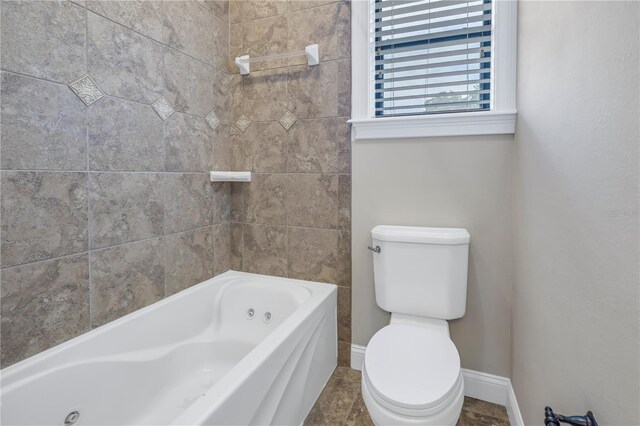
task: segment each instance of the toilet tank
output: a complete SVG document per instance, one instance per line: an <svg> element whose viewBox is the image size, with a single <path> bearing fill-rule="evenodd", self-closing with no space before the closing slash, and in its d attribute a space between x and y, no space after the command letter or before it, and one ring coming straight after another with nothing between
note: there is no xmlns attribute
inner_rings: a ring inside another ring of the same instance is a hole
<svg viewBox="0 0 640 426"><path fill-rule="evenodd" d="M379 225L375 227L371 232L374 249L379 246L380 252L373 251L373 261L376 299L378 306L389 312L448 320L462 317L465 313L466 305L468 258L470 236L466 229L456 228L433 228Z"/></svg>

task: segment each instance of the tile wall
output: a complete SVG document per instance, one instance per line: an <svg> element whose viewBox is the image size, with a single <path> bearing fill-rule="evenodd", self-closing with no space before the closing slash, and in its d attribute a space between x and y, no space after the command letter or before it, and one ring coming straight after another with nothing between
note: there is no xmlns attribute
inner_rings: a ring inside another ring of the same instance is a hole
<svg viewBox="0 0 640 426"><path fill-rule="evenodd" d="M230 67L231 163L234 170L252 170L252 183L232 183L231 191L231 268L238 270L339 284L339 362L348 365L351 334L351 249L350 196L351 180L350 129L347 123L350 113L350 3L346 1L257 0L253 1L232 1L230 5L230 32L231 58L245 54L256 56L301 50L308 44L319 44L321 64L309 68L304 57L251 64L251 74L239 76L237 67Z"/></svg>
<svg viewBox="0 0 640 426"><path fill-rule="evenodd" d="M229 269L230 254L229 184L211 184L206 173L213 168L230 168L229 125L229 4L225 1L10 1L1 1L1 195L0 284L2 368Z"/></svg>

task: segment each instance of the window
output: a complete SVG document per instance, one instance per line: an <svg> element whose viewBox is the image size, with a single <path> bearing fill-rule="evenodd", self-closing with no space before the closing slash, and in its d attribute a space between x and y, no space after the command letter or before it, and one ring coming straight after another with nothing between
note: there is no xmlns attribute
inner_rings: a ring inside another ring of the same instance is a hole
<svg viewBox="0 0 640 426"><path fill-rule="evenodd" d="M352 35L353 108L352 121L354 139L454 135L513 133L515 126L515 40L516 2L508 0L362 0L353 2Z"/></svg>
<svg viewBox="0 0 640 426"><path fill-rule="evenodd" d="M416 1L374 0L374 16L373 35L375 50L371 67L375 84L375 117L429 114L466 111L488 111L490 106L491 66L491 0L464 1Z"/></svg>

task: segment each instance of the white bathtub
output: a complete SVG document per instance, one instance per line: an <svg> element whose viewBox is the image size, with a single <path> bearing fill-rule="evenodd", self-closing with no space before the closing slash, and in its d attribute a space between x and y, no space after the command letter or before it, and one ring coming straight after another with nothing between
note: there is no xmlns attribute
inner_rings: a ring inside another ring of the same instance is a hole
<svg viewBox="0 0 640 426"><path fill-rule="evenodd" d="M68 414L76 411L80 414L74 425L126 425L301 424L335 368L337 359L336 312L336 286L230 271L7 368L1 371L1 425L64 425ZM265 320L265 312L271 312L270 321ZM249 318L248 309L253 309L254 315Z"/></svg>

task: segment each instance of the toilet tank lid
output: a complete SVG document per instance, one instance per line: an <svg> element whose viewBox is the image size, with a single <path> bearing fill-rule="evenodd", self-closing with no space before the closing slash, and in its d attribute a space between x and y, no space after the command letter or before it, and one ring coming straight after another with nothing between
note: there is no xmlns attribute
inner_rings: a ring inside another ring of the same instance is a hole
<svg viewBox="0 0 640 426"><path fill-rule="evenodd" d="M379 225L372 229L371 234L374 239L382 241L433 244L454 245L469 244L470 239L470 235L466 229L462 228L443 228Z"/></svg>

